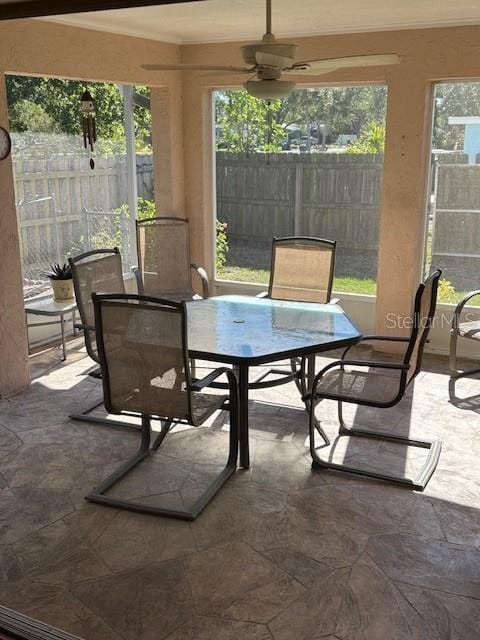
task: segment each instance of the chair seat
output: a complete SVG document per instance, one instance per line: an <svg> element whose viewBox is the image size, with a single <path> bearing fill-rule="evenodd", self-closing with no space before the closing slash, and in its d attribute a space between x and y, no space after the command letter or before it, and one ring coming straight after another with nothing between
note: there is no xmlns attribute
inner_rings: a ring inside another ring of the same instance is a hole
<svg viewBox="0 0 480 640"><path fill-rule="evenodd" d="M135 414L141 414L144 406L149 414L165 418L177 419L188 419L186 414L182 414L182 407L186 408L187 399L185 391L181 391L176 401L172 401L171 394L163 389L154 386L144 388L142 393L135 392L127 397L120 395L114 398L117 407L123 406L125 410ZM192 425L199 426L223 405L229 395L224 395L195 392L191 396L191 407Z"/></svg>
<svg viewBox="0 0 480 640"><path fill-rule="evenodd" d="M189 301L194 300L200 300L203 298L192 290L188 290L186 291L180 291L160 293L159 292L158 297L172 301L177 302Z"/></svg>
<svg viewBox="0 0 480 640"><path fill-rule="evenodd" d="M229 395L225 395L202 393L193 393L191 397L192 399L192 415L195 426L200 425L204 422L216 411L223 405L228 396Z"/></svg>
<svg viewBox="0 0 480 640"><path fill-rule="evenodd" d="M480 340L480 321L473 321L471 322L460 323L458 327L458 334L463 337L472 339L476 340Z"/></svg>
<svg viewBox="0 0 480 640"><path fill-rule="evenodd" d="M379 369L373 370L348 370L336 369L328 372L320 379L316 391L316 396L341 400L345 401L366 403L376 405L392 404L399 395L400 387L401 371L379 372Z"/></svg>

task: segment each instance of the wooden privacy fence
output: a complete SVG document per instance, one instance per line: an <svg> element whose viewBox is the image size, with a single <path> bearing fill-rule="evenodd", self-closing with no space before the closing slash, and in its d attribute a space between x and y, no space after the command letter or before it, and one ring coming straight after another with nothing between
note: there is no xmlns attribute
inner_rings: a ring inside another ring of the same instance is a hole
<svg viewBox="0 0 480 640"><path fill-rule="evenodd" d="M431 234L432 250L432 265L443 270L445 278L451 282L457 290L479 288L480 280L480 165L466 164L434 164L434 205L432 209Z"/></svg>
<svg viewBox="0 0 480 640"><path fill-rule="evenodd" d="M96 158L95 170L90 170L86 158L64 155L44 159L32 158L15 160L13 164L24 276L28 278L38 278L52 262L65 259L70 254L82 251L98 242L118 243L120 247L128 247L128 225L120 213L113 222L112 213L127 202L127 185L125 159L124 155ZM137 155L137 179L138 195L148 200L153 200L153 167L151 155ZM89 218L86 211L94 213Z"/></svg>
<svg viewBox="0 0 480 640"><path fill-rule="evenodd" d="M335 239L338 244L337 272L367 276L376 274L380 198L382 183L383 155L331 154L250 154L217 152L216 178L217 184L217 218L228 223L228 234L231 247L229 262L243 266L267 267L270 253L264 250L274 236L304 235Z"/></svg>

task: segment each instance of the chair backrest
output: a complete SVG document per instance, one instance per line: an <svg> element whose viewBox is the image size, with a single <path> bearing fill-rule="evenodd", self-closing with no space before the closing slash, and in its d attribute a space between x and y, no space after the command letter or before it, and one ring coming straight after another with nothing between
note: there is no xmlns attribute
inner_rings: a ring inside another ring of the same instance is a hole
<svg viewBox="0 0 480 640"><path fill-rule="evenodd" d="M335 257L336 242L317 238L295 237L288 238L274 238L272 244L272 258L269 291L269 297L281 300L292 300L306 302L326 303L330 301L333 280Z"/></svg>
<svg viewBox="0 0 480 640"><path fill-rule="evenodd" d="M191 419L190 376L188 365L186 307L184 303L177 303L140 295L97 295L93 295L97 341L103 382L105 406L111 413L128 412L145 415L159 415L163 417Z"/></svg>
<svg viewBox="0 0 480 640"><path fill-rule="evenodd" d="M186 298L192 295L192 288L189 229L189 223L187 219L172 217L154 217L136 222L138 265L142 286L141 294L153 296L166 297L171 293L180 296L184 293Z"/></svg>
<svg viewBox="0 0 480 640"><path fill-rule="evenodd" d="M417 290L414 303L413 318L413 324L409 344L405 356L404 364L408 364L409 367L406 373L406 384L408 385L418 373L420 372L424 348L432 323L435 313L437 298L438 283L441 275L441 270L435 270L424 282L420 284Z"/></svg>
<svg viewBox="0 0 480 640"><path fill-rule="evenodd" d="M121 256L118 248L93 250L68 259L71 267L77 306L84 329L84 335L87 352L92 359L99 362L95 337L94 320L94 312L92 300L92 293L125 293Z"/></svg>

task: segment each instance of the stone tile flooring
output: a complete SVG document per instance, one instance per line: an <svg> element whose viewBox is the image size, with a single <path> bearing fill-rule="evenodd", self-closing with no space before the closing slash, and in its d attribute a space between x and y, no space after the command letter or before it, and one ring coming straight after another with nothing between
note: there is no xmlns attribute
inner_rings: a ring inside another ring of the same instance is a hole
<svg viewBox="0 0 480 640"><path fill-rule="evenodd" d="M34 381L30 391L0 402L0 603L90 640L311 640L322 638L350 640L476 640L480 635L480 378L463 378L450 389L445 359L429 356L409 395L395 409L379 411L350 407L346 414L354 423L422 437L440 436L444 443L439 467L424 493L337 473L311 471L306 443L307 421L294 384L251 395L252 468L238 472L195 523L174 521L85 503L83 495L137 448L138 434L69 420L69 414L85 408L101 395L98 382L84 375L91 365L78 340L70 342L68 362L60 365L55 350L31 358ZM227 426L219 415L206 428L177 431L168 436L159 452L116 489L117 494L169 501L193 495L226 451ZM403 448L387 444L343 441L335 454L365 465L410 471L421 463L419 452L406 456ZM334 429L335 405L325 402L318 405L319 416L327 431Z"/></svg>

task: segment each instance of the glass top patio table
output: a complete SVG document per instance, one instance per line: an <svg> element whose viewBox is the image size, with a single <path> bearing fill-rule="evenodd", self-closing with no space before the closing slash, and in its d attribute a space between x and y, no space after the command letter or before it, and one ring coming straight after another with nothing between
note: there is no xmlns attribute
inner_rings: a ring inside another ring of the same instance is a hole
<svg viewBox="0 0 480 640"><path fill-rule="evenodd" d="M189 355L194 358L232 364L237 373L239 393L240 467L249 468L249 412L249 366L260 365L282 359L310 355L354 344L361 339L361 332L338 305L294 302L234 295L227 295L187 303L188 333L188 345ZM308 359L308 385L312 384L315 364L313 357Z"/></svg>
<svg viewBox="0 0 480 640"><path fill-rule="evenodd" d="M277 359L310 354L350 345L361 339L361 332L338 305L285 301L236 295L226 295L187 303L188 329L188 347L191 356L224 363L256 365L271 362Z"/></svg>

